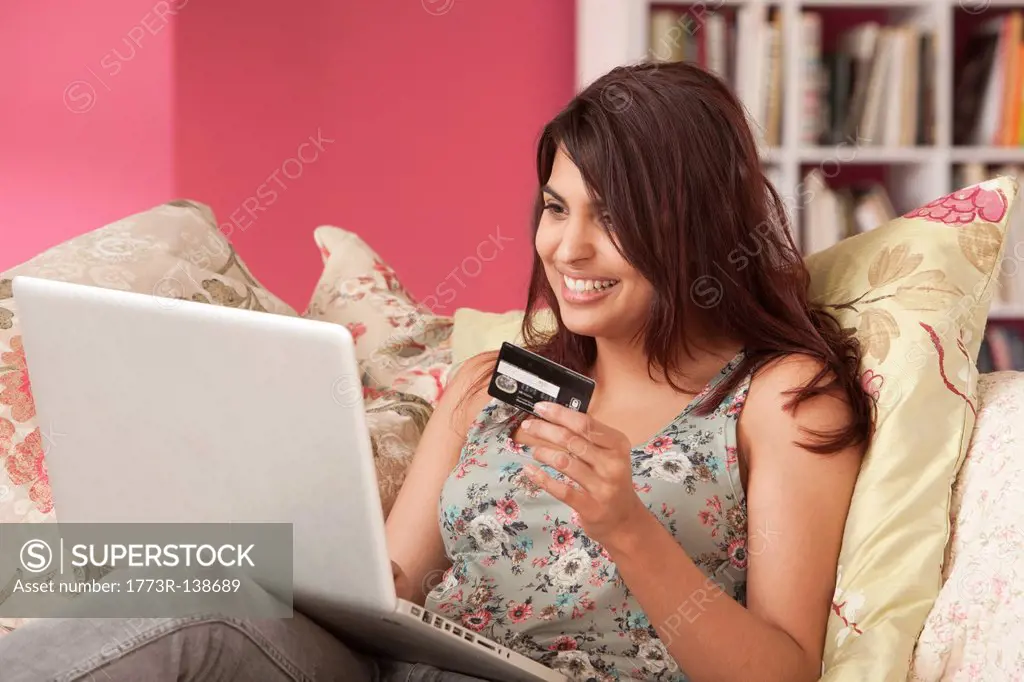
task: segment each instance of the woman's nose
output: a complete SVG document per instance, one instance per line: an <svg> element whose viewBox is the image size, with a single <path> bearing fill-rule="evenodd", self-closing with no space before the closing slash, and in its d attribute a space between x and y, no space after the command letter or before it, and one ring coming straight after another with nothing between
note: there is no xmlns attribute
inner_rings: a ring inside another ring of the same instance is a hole
<svg viewBox="0 0 1024 682"><path fill-rule="evenodd" d="M594 252L594 247L590 231L583 221L578 219L570 219L561 234L559 243L555 253L555 260L567 264L590 258Z"/></svg>

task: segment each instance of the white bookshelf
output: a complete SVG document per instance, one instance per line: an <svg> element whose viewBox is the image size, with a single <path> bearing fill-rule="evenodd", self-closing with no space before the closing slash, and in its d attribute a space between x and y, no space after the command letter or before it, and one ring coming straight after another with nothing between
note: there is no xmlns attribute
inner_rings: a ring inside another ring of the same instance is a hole
<svg viewBox="0 0 1024 682"><path fill-rule="evenodd" d="M657 6L703 7L706 14L721 8L756 6L771 8L782 13L783 55L781 146L762 150L762 163L773 168L777 189L786 201L794 227L800 225L799 188L807 169L832 163L842 167L861 164L886 167L886 186L898 212L914 208L956 189L953 185L953 167L965 163L992 165L1024 164L1024 147L965 147L952 145L952 116L954 73L954 33L957 13L1000 13L1011 8L1024 8L1024 0L606 0L577 0L577 88L582 88L617 65L641 62L653 54L649 44L651 8ZM885 12L889 24L914 23L933 32L936 71L934 86L934 145L906 147L836 145L832 146L809 145L801 143L804 51L800 20L803 10L829 12L842 9L859 10L871 9ZM1024 306L994 307L992 319L1024 319Z"/></svg>

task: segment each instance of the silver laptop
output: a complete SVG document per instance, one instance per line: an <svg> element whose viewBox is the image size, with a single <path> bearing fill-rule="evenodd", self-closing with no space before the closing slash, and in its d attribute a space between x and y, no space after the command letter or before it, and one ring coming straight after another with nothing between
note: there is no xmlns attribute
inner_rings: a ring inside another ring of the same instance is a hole
<svg viewBox="0 0 1024 682"><path fill-rule="evenodd" d="M293 524L294 606L345 641L399 658L503 682L567 679L563 675L420 607L396 598L353 341L346 327L311 320L19 276L13 284L39 423L47 444L46 458L58 522L285 522Z"/></svg>

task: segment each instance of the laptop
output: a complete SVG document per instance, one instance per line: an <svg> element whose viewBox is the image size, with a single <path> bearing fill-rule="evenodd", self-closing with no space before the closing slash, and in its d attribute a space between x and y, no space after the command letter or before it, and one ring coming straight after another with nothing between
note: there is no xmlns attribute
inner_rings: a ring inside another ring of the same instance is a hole
<svg viewBox="0 0 1024 682"><path fill-rule="evenodd" d="M14 278L13 286L40 428L47 445L46 462L59 523L110 522L284 522L293 524L293 601L295 608L355 648L501 682L565 681L567 677L419 606L396 598L353 338L343 325L23 276Z"/></svg>

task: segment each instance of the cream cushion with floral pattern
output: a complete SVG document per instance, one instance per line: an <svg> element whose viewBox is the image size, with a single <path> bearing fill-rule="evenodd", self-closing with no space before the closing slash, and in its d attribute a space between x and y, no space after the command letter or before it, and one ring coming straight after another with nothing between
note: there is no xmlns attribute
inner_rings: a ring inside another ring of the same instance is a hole
<svg viewBox="0 0 1024 682"><path fill-rule="evenodd" d="M952 510L953 532L943 573L945 583L926 621L915 650L911 678L915 682L982 682L1024 679L1024 494L1024 372L1002 372L980 375L978 415L969 450L953 490Z"/></svg>
<svg viewBox="0 0 1024 682"><path fill-rule="evenodd" d="M452 363L451 345L452 317L437 314L413 298L403 286L395 273L367 243L355 234L337 227L320 226L313 233L324 262L324 268L304 317L346 325L355 340L357 357L364 373L363 385L370 390L392 389L421 397L432 405L436 404Z"/></svg>
<svg viewBox="0 0 1024 682"><path fill-rule="evenodd" d="M878 402L877 433L862 466L846 528L826 639L825 682L906 681L915 643L940 589L945 547L948 539L951 489L969 442L977 410L977 357L1004 247L1008 217L1019 191L1013 179L1004 177L960 190L864 234L843 241L828 250L808 257L812 301L834 313L842 325L857 335L866 354L861 369L862 385ZM463 309L456 312L458 348L456 362L501 345L517 327L508 316ZM490 333L493 326L505 339Z"/></svg>
<svg viewBox="0 0 1024 682"><path fill-rule="evenodd" d="M811 299L834 314L844 327L855 331L864 349L862 384L878 401L877 430L858 478L839 561L840 566L826 641L824 681L906 680L916 640L942 586L942 568L948 539L951 489L966 452L977 414L977 358L1005 244L1007 222L1019 191L1013 179L1003 177L961 190L866 233L847 240L806 260L812 276Z"/></svg>

